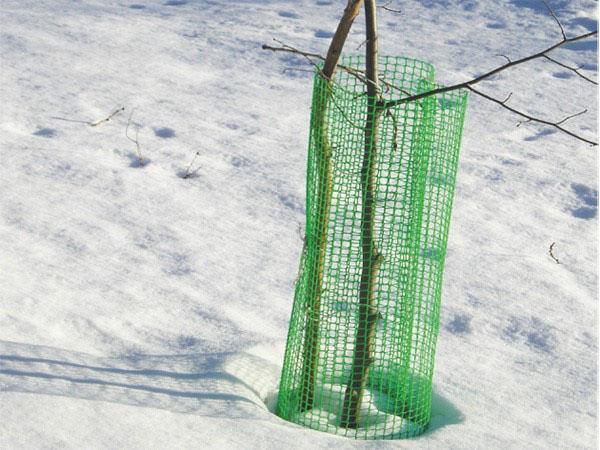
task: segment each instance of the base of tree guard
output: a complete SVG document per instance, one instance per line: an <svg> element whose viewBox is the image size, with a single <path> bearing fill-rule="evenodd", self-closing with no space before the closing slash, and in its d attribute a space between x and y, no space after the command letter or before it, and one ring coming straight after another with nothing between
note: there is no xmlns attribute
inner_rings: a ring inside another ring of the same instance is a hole
<svg viewBox="0 0 600 450"><path fill-rule="evenodd" d="M396 100L437 88L432 65L403 57L379 57L381 93L377 98L367 96L364 80L364 57L344 57L332 81L325 80L317 69L314 82L307 174L306 230L276 409L280 417L309 428L359 439L396 439L416 436L426 430L431 417L432 383L436 341L438 333L443 270L467 95L462 91L452 91L401 104Z"/></svg>

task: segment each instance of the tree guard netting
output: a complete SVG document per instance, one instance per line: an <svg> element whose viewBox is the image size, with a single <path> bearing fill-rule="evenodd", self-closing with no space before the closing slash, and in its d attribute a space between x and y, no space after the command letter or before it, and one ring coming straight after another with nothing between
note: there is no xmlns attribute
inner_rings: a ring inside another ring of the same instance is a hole
<svg viewBox="0 0 600 450"><path fill-rule="evenodd" d="M467 94L461 91L453 91L390 106L387 102L435 89L434 68L428 63L400 57L380 57L381 98L369 98L366 93L363 57L344 57L333 81L327 82L317 69L314 79L307 175L306 230L279 391L277 413L282 418L310 428L361 439L393 439L414 436L424 431L430 421L435 347L438 330L443 269Z"/></svg>

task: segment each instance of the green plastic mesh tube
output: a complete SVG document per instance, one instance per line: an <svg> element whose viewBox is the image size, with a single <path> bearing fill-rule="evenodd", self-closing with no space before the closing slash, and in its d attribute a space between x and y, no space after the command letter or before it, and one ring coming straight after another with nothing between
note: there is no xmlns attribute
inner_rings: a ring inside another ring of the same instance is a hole
<svg viewBox="0 0 600 450"><path fill-rule="evenodd" d="M384 102L435 89L433 66L426 63L401 57L381 57L381 94L377 114L376 146L364 139L368 99L361 73L339 69L331 83L315 73L307 174L306 237L295 294L277 405L277 414L282 418L310 428L360 439L395 439L418 435L427 428L431 415L432 382L436 341L438 332L443 269L467 95L461 91L453 91L390 107ZM340 64L360 71L365 69L363 57L345 57Z"/></svg>

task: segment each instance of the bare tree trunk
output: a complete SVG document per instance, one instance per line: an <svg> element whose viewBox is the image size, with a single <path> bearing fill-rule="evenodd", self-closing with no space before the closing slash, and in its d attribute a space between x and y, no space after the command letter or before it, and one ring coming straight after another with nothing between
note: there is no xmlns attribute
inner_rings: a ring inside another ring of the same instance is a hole
<svg viewBox="0 0 600 450"><path fill-rule="evenodd" d="M327 53L322 72L325 77L330 81L332 78L337 66L346 39L354 20L358 15L363 2L363 0L348 0L348 3L341 18Z"/></svg>
<svg viewBox="0 0 600 450"><path fill-rule="evenodd" d="M307 303L307 324L304 342L300 411L310 410L313 406L314 400L314 393L319 354L319 320L323 279L324 260L326 251L328 226L331 198L332 179L331 162L331 147L328 140L326 118L327 109L332 88L332 80L346 39L354 20L359 13L363 0L349 0L330 44L321 74L324 79L319 81L327 84L322 93L320 88L314 92L319 97L313 112L313 126L314 138L317 146L316 159L318 193L316 205L316 236L307 236L307 239L315 239L317 244L317 257L314 265L309 268Z"/></svg>
<svg viewBox="0 0 600 450"><path fill-rule="evenodd" d="M382 257L376 247L374 218L376 182L375 178L378 134L378 127L381 110L378 106L378 52L376 6L376 0L365 0L366 28L367 39L366 50L366 66L368 103L365 130L365 138L361 176L362 202L361 226L362 268L360 283L358 322L355 342L351 376L346 389L340 425L347 428L354 428L358 426L361 404L369 368L373 361L373 353L374 337L378 313L376 304L375 281Z"/></svg>

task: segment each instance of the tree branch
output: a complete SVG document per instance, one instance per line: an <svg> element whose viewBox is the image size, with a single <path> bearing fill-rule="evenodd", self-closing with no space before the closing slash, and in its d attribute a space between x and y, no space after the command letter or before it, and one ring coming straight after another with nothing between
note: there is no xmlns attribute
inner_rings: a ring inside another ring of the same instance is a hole
<svg viewBox="0 0 600 450"><path fill-rule="evenodd" d="M281 45L281 47L275 47L265 44L261 45L263 50L269 50L275 52L284 52L296 54L304 56L307 60L321 75L325 77L324 73L319 67L311 58L317 59L324 62L326 58L319 54L302 51L289 45L285 44L277 39L272 39ZM337 67L347 72L355 77L365 84L369 84L369 80L364 76L364 72L347 66L338 64Z"/></svg>
<svg viewBox="0 0 600 450"><path fill-rule="evenodd" d="M544 58L558 65L559 66L564 68L570 70L583 79L595 85L598 85L598 82L591 79L586 76L580 72L579 73L580 68L571 67L552 58L547 55L544 55Z"/></svg>
<svg viewBox="0 0 600 450"><path fill-rule="evenodd" d="M495 55L497 56L505 58L507 61L507 63L511 63L512 61L509 57L503 54L497 54L499 55Z"/></svg>
<svg viewBox="0 0 600 450"><path fill-rule="evenodd" d="M552 259L558 264L560 264L560 263L557 257L553 253L556 242L554 242L550 245L549 250L549 254Z"/></svg>
<svg viewBox="0 0 600 450"><path fill-rule="evenodd" d="M564 133L584 142L594 146L598 145L598 143L584 138L560 126L561 124L574 117L584 114L588 110L584 110L578 113L569 116L557 122L552 122L534 117L507 105L506 103L510 97L510 95L504 100L497 99L476 89L468 85L465 88L482 97L499 105L513 113L525 118L526 120L520 123L533 122L539 123L553 127Z"/></svg>
<svg viewBox="0 0 600 450"><path fill-rule="evenodd" d="M115 116L126 109L123 105L122 107L116 110L107 117L103 119L94 122L90 122L89 125L93 127L95 127L101 124L109 121Z"/></svg>
<svg viewBox="0 0 600 450"><path fill-rule="evenodd" d="M406 91L388 82L382 81L387 87L400 91L407 96L401 99L385 102L381 107L390 108L405 103L418 100L433 95L465 88L486 99L502 106L506 109L526 119L526 122L535 122L551 126L566 134L591 145L596 146L597 142L586 139L560 126L568 119L583 114L583 111L558 122L552 122L535 117L506 105L512 93L504 100L499 100L471 87L472 86L504 70L538 58L544 58L556 62L553 58L545 54L566 44L589 38L598 34L596 30L576 37L564 39L560 42L551 46L540 52L517 60L511 61L478 77L468 81L449 86L438 88L415 95L411 95ZM265 44L261 48L277 52L288 52L298 54L308 58L312 65L317 66L310 58L321 60L326 59L319 54L302 51L277 41L283 46L273 47ZM339 64L339 68L350 73L366 84L370 82L365 78L364 72ZM588 79L591 83L598 83ZM508 59L505 55L498 55L504 57ZM570 68L575 71L578 69Z"/></svg>
<svg viewBox="0 0 600 450"><path fill-rule="evenodd" d="M391 0L386 3L387 4L377 6L377 7L387 11L399 14L401 14L401 10L397 9L390 8L389 6L392 2L392 0Z"/></svg>
<svg viewBox="0 0 600 450"><path fill-rule="evenodd" d="M546 0L542 0L549 13L555 21L560 29L562 36L563 40L567 39L565 31L563 26L552 9L549 5Z"/></svg>
<svg viewBox="0 0 600 450"><path fill-rule="evenodd" d="M196 169L192 171L192 168L194 163L200 154L200 151L197 151L181 177L181 178L185 179L194 177L197 173L199 170L201 166L199 165Z"/></svg>
<svg viewBox="0 0 600 450"><path fill-rule="evenodd" d="M341 427L349 428L357 428L359 424L362 399L370 367L373 361L375 331L377 316L376 281L377 273L383 258L376 245L375 199L377 192L376 166L378 146L378 125L382 111L379 107L378 41L376 9L376 0L365 0L366 32L366 44L365 75L370 82L367 86L368 103L364 131L364 145L361 178L362 205L361 210L361 233L362 265L359 292L359 304L351 375L346 387L340 420Z"/></svg>
<svg viewBox="0 0 600 450"><path fill-rule="evenodd" d="M411 96L392 101L385 102L385 107L391 107L433 95L439 94L469 87L512 67L516 66L535 59L545 57L545 54L554 50L566 44L586 39L598 34L597 30L571 38L565 39L539 52L514 61L509 62L490 71L468 81L449 86L442 87L435 89Z"/></svg>
<svg viewBox="0 0 600 450"><path fill-rule="evenodd" d="M139 141L139 126L135 126L135 138L129 137L129 128L132 122L132 118L135 108L131 110L126 127L125 132L126 138L136 145L136 153L138 158L139 166L145 166L145 161L142 155L141 148Z"/></svg>
<svg viewBox="0 0 600 450"><path fill-rule="evenodd" d="M335 71L337 65L346 39L354 20L358 15L363 2L363 0L348 0L348 2L329 47L327 55L322 71L323 75L329 80L331 80Z"/></svg>
<svg viewBox="0 0 600 450"><path fill-rule="evenodd" d="M312 409L315 396L315 387L317 383L320 345L320 335L321 297L323 291L325 259L328 233L333 181L331 156L333 148L329 141L327 122L327 113L330 98L335 104L333 98L332 81L349 31L362 6L363 0L348 0L341 19L329 47L322 69L317 69L322 78L317 80L320 92L315 94L311 127L314 138L314 149L317 183L319 196L316 202L316 223L317 235L312 237L316 256L308 268L309 286L306 299L306 325L304 335L303 365L301 371L302 383L300 395L301 401L299 408L301 412ZM305 58L314 65L310 55L304 54Z"/></svg>
<svg viewBox="0 0 600 450"><path fill-rule="evenodd" d="M323 76L321 69L318 66L311 58L323 61L326 59L321 55L316 53L306 52L286 44L274 38L274 41L280 44L280 47L275 47L265 44L260 47L264 50L269 50L275 52L284 52L296 54L304 56L311 65ZM338 68L352 75L366 85L373 84L371 81L366 78L365 71L353 68L349 66L338 64ZM411 93L396 86L380 77L379 82L389 88L397 90L408 96ZM367 43L366 39L361 45L361 46Z"/></svg>

